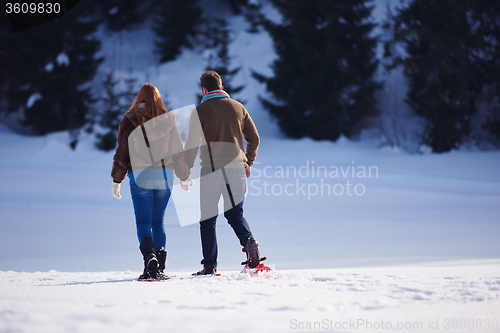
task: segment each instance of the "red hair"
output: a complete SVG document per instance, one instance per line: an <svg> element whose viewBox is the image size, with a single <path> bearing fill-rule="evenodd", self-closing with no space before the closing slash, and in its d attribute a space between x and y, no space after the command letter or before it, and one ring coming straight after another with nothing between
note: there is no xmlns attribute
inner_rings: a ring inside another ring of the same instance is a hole
<svg viewBox="0 0 500 333"><path fill-rule="evenodd" d="M141 120L141 124L145 122L145 118L149 118L152 119L162 114L169 112L169 110L165 106L162 100L161 95L157 88L153 84L149 83L145 83L141 88L135 100L130 109L135 109L135 113L138 115ZM143 108L138 108L139 103L143 103L145 104Z"/></svg>

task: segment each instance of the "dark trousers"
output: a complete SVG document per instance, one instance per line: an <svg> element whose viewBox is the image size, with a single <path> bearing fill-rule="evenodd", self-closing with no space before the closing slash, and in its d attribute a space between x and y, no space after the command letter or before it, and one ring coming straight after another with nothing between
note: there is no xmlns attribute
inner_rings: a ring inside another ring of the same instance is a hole
<svg viewBox="0 0 500 333"><path fill-rule="evenodd" d="M218 212L217 206L221 195L224 197L224 215L228 222L232 227L242 246L245 246L248 238L252 236L248 223L243 215L243 200L246 188L246 181L244 169L216 169L214 173L210 168L202 168L200 182L200 196L201 201L202 217L209 217L200 221L200 228L203 257L202 264L206 266L217 267L217 257L218 251L216 233L216 223ZM229 191L227 184L229 185Z"/></svg>

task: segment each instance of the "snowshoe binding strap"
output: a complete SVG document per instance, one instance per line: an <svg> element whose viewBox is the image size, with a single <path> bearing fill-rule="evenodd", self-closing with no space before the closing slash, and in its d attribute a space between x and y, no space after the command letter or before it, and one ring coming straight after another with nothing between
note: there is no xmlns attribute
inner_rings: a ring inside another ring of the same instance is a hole
<svg viewBox="0 0 500 333"><path fill-rule="evenodd" d="M192 276L199 276L210 275L219 276L221 275L217 273L217 268L209 267L204 267L203 269L199 271L192 274Z"/></svg>
<svg viewBox="0 0 500 333"><path fill-rule="evenodd" d="M258 243L253 237L249 237L246 244L245 248L245 252L247 256L247 261L242 263L242 265L248 265L249 268L254 268L258 266L260 262L266 259L265 257L261 258L259 252L258 247Z"/></svg>
<svg viewBox="0 0 500 333"><path fill-rule="evenodd" d="M152 279L156 279L157 277L158 261L155 254L151 253L146 259L146 265L149 275Z"/></svg>

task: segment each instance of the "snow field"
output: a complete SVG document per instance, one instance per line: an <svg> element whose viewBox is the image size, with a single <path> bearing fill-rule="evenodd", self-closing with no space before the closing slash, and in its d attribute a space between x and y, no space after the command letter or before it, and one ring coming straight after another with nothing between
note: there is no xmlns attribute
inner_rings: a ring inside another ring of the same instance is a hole
<svg viewBox="0 0 500 333"><path fill-rule="evenodd" d="M500 157L499 152L455 152L439 155L409 155L343 139L336 143L263 138L258 161L248 182L248 193L245 202L245 215L260 244L260 250L278 269L327 268L400 264L441 260L499 258L500 212L500 178L496 166ZM122 187L122 200L117 200L110 195L111 181L110 172L113 153L104 153L94 149L92 136L83 137L75 152L68 148L68 133L56 133L41 137L22 136L3 129L0 133L0 153L8 158L0 160L0 172L3 177L0 189L0 270L35 271L109 271L140 270L142 266L135 230L133 210L127 180ZM173 205L169 204L165 218L167 233L168 268L175 271L197 270L201 259L199 231L196 223L180 229ZM299 169L313 162L318 166L333 167L378 166L378 177L360 178L348 176L336 178L277 177L274 173L281 166ZM319 195L308 197L301 193L274 195L265 193L264 181L283 188L298 181L306 188L310 184L362 183L367 191L362 195ZM221 270L237 270L245 257L232 230L221 216L218 224L219 262ZM270 177L265 176L266 166Z"/></svg>
<svg viewBox="0 0 500 333"><path fill-rule="evenodd" d="M247 84L241 95L263 138L245 201L245 215L259 242L261 254L269 258L267 264L276 266L278 277L269 279L253 278L239 274L244 255L231 229L221 216L218 226L220 277L190 277L190 273L200 269L201 249L197 224L181 228L170 203L165 217L168 256L167 269L176 278L160 283L135 282L143 266L136 236L132 205L127 180L122 186L122 200L112 198L110 174L113 154L95 150L93 137L82 132L76 151L69 149L69 135L63 132L37 137L17 135L0 124L0 318L0 332L138 332L151 331L188 332L354 332L358 331L433 332L500 332L494 321L500 322L500 175L498 171L500 153L463 150L442 154L410 155L396 149L380 148L377 142L353 142L341 137L336 143L282 139L274 122L260 104L257 96L267 97L264 87L251 78L252 69L267 76L271 74L270 64L275 56L270 38L266 34L248 35L242 18L232 18L229 23L235 28L231 52L234 57L234 67L243 66L233 84ZM103 39L102 52L107 58L95 80L96 89L111 68L120 80L132 76L157 85L172 109L194 103L205 64L201 50L185 50L177 61L158 66L152 50L154 36L147 24L139 30L113 34L99 33ZM280 177L279 168L299 169L313 164L330 170L376 166L378 173L370 178L340 171L339 177L303 175ZM364 194L349 195L346 182L363 185ZM188 116L179 114L179 129L186 132ZM338 193L319 193L325 183Z"/></svg>
<svg viewBox="0 0 500 333"><path fill-rule="evenodd" d="M493 326L500 318L500 260L479 260L386 267L296 270L280 270L276 278L256 278L233 271L222 271L221 277L190 277L190 272L171 272L175 277L163 282L139 282L134 280L141 272L35 272L31 273L7 271L0 273L0 332L143 332L148 331L191 332L267 332L322 331L329 332L382 331L402 325L398 331L411 332L447 332L448 320L467 320L469 325L476 325L474 329L466 329L459 332L478 332L477 325L482 322L484 332L498 332ZM491 329L484 329L489 319Z"/></svg>

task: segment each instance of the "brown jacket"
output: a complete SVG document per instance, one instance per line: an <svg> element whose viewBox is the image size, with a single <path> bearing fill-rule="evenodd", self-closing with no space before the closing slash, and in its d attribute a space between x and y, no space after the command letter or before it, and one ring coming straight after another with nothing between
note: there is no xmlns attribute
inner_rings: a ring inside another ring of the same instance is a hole
<svg viewBox="0 0 500 333"><path fill-rule="evenodd" d="M136 113L136 109L132 109L126 112L119 126L118 141L118 145L113 160L114 160L111 175L115 182L120 183L124 180L128 172L132 171L132 167L129 149L129 136L136 128L140 126L140 121ZM190 172L187 165L179 133L176 124L176 118L175 114L169 112L164 116L175 117L174 121L169 122L171 128L161 128L168 133L167 136L162 136L161 143L170 148L169 150L179 152L179 153L166 156L162 156L166 168L174 169L176 176L182 180L188 179ZM158 161L152 164L148 163L142 167L162 168L162 162ZM146 143L148 148L153 139L150 134ZM151 119L145 119L145 123Z"/></svg>
<svg viewBox="0 0 500 333"><path fill-rule="evenodd" d="M235 100L221 97L208 100L198 106L196 110L191 114L188 135L185 146L185 151L188 165L192 168L198 151L198 147L201 142L201 149L200 153L201 165L205 167L211 167L213 162L215 167L224 167L239 154L242 166L252 166L255 160L260 142L260 138L254 123L248 112L242 104ZM243 135L247 143L246 154L243 143Z"/></svg>

